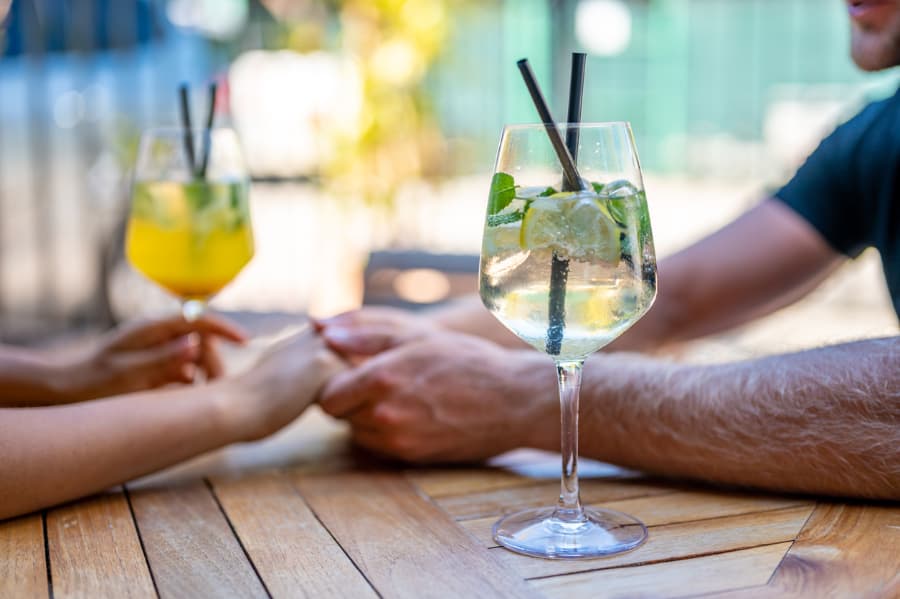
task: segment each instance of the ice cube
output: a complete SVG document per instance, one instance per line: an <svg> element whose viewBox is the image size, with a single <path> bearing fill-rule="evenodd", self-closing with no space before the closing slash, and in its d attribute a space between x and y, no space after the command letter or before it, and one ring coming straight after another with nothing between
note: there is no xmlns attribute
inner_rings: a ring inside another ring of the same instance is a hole
<svg viewBox="0 0 900 599"><path fill-rule="evenodd" d="M603 192L610 198L624 198L638 194L640 190L630 182L626 180L618 180L611 182L604 187Z"/></svg>

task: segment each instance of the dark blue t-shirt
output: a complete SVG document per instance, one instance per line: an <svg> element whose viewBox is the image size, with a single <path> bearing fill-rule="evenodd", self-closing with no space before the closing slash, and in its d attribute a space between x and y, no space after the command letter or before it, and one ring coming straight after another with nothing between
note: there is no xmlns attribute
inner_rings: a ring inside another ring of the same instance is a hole
<svg viewBox="0 0 900 599"><path fill-rule="evenodd" d="M828 136L809 157L790 182L774 195L811 223L834 249L853 258L868 247L875 247L880 252L885 274L895 310L900 317L900 89L893 97L871 104Z"/></svg>

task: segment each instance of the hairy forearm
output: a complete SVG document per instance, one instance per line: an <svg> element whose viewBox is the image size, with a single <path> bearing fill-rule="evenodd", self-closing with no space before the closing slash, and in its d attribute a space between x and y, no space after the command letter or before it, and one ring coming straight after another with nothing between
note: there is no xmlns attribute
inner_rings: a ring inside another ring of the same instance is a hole
<svg viewBox="0 0 900 599"><path fill-rule="evenodd" d="M239 439L237 427L224 408L232 391L221 383L207 386L160 392L147 392L62 406L0 409L0 518L6 518L86 495L162 468Z"/></svg>
<svg viewBox="0 0 900 599"><path fill-rule="evenodd" d="M633 355L613 355L592 359L586 370L583 396L582 454L660 474L785 491L900 499L900 337L854 343L725 365L691 366L669 364Z"/></svg>

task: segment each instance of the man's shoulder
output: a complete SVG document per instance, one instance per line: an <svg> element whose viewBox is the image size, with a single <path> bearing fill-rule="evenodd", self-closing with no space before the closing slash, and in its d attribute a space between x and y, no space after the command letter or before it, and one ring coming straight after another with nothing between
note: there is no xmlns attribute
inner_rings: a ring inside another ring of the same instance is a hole
<svg viewBox="0 0 900 599"><path fill-rule="evenodd" d="M881 131L883 127L887 126L883 133L892 133L894 128L900 126L900 88L894 94L888 97L869 103L853 117L838 128L835 133L840 131L854 138L860 139L864 137L868 138L870 134L876 131ZM900 145L900 139L890 135L890 138L895 139Z"/></svg>

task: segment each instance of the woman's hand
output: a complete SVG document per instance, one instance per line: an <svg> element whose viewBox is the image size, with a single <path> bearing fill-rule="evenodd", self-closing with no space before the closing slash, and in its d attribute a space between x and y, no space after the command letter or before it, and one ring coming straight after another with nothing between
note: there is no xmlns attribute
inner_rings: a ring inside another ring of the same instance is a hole
<svg viewBox="0 0 900 599"><path fill-rule="evenodd" d="M321 389L330 378L345 368L345 363L326 347L325 342L311 330L307 329L279 343L267 352L252 369L235 380L237 392L228 394L230 404L227 409L231 423L239 432L239 439L246 441L259 439L275 432L297 418L316 399Z"/></svg>
<svg viewBox="0 0 900 599"><path fill-rule="evenodd" d="M221 317L207 314L190 323L180 316L165 319L130 323L107 334L98 346L72 358L51 362L51 376L60 404L150 389L173 383L191 383L198 368L204 372L208 380L221 377L224 371L216 345L217 338L236 343L246 342L246 334L234 324Z"/></svg>

